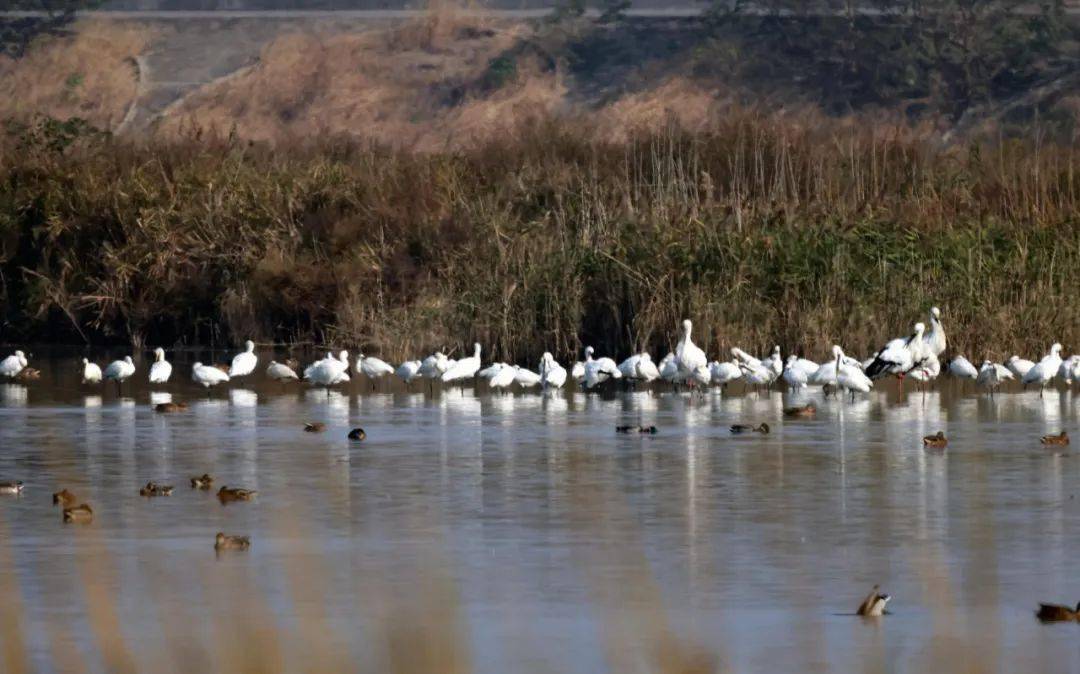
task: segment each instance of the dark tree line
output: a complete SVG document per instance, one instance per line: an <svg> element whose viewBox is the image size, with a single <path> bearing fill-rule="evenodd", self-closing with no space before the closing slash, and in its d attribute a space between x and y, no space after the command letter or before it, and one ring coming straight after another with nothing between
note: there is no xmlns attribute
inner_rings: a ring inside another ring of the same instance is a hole
<svg viewBox="0 0 1080 674"><path fill-rule="evenodd" d="M705 15L709 26L725 45L734 49L733 58L785 77L793 75L813 78L826 101L837 107L900 101L924 102L957 117L967 108L1020 92L1041 77L1077 68L1074 28L1065 15L1063 0L861 0L857 2L838 0L715 0Z"/></svg>
<svg viewBox="0 0 1080 674"><path fill-rule="evenodd" d="M77 11L98 7L103 0L0 0L0 11L10 12L15 11L35 12L33 16L9 17L0 17L0 50L7 55L17 57L21 55L32 40L42 34L60 34L74 18Z"/></svg>

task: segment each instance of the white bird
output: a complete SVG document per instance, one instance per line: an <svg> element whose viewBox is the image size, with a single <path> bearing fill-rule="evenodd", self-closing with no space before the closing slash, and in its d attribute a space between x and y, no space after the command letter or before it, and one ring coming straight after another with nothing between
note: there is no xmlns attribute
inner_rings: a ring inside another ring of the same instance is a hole
<svg viewBox="0 0 1080 674"><path fill-rule="evenodd" d="M783 371L782 376L785 381L791 389L799 389L806 386L811 372L809 372L799 364L799 357L792 353L788 358L786 365ZM816 366L813 371L817 372Z"/></svg>
<svg viewBox="0 0 1080 674"><path fill-rule="evenodd" d="M779 345L775 345L773 350L769 358L765 359L762 361L773 373L773 380L781 376L784 369L784 364L781 357L781 350Z"/></svg>
<svg viewBox="0 0 1080 674"><path fill-rule="evenodd" d="M544 388L561 388L565 383L567 379L567 371L556 361L550 352L545 352L542 357L540 366L541 382Z"/></svg>
<svg viewBox="0 0 1080 674"><path fill-rule="evenodd" d="M925 387L939 376L941 369L940 361L932 351L928 351L924 356L922 360L909 374L915 381L924 384L924 395L925 393Z"/></svg>
<svg viewBox="0 0 1080 674"><path fill-rule="evenodd" d="M280 382L300 380L296 372L286 365L275 361L271 361L266 371L267 376L272 380Z"/></svg>
<svg viewBox="0 0 1080 674"><path fill-rule="evenodd" d="M377 379L387 375L394 374L394 368L384 361L376 357L370 356L364 356L361 352L356 362L356 372L362 373L367 377L371 379Z"/></svg>
<svg viewBox="0 0 1080 674"><path fill-rule="evenodd" d="M355 372L361 373L371 381L373 391L374 389L376 380L387 375L394 374L394 368L384 361L376 357L370 356L365 356L361 352L356 360Z"/></svg>
<svg viewBox="0 0 1080 674"><path fill-rule="evenodd" d="M515 382L523 388L528 388L541 385L542 380L541 375L526 368L518 366L514 366L515 374Z"/></svg>
<svg viewBox="0 0 1080 674"><path fill-rule="evenodd" d="M7 357L2 361L0 361L0 375L9 378L15 378L22 370L28 366L28 362L22 350L16 350L14 354Z"/></svg>
<svg viewBox="0 0 1080 674"><path fill-rule="evenodd" d="M123 359L114 361L107 366L103 373L104 379L117 381L118 391L122 382L134 375L136 369L131 356L127 356Z"/></svg>
<svg viewBox="0 0 1080 674"><path fill-rule="evenodd" d="M505 363L497 363L498 367L489 380L491 389L501 390L509 387L515 382L517 373L515 368Z"/></svg>
<svg viewBox="0 0 1080 674"><path fill-rule="evenodd" d="M342 351L336 359L331 353L325 358L311 365L305 371L305 378L314 385L325 387L329 397L329 387L350 381L350 377L347 372L349 363L347 351Z"/></svg>
<svg viewBox="0 0 1080 674"><path fill-rule="evenodd" d="M660 377L666 381L673 383L680 383L685 380L685 376L680 373L677 361L674 353L669 352L661 361L659 365L659 369Z"/></svg>
<svg viewBox="0 0 1080 674"><path fill-rule="evenodd" d="M487 367L480 370L476 375L480 378L490 380L502 370L503 368L508 366L506 363L496 362Z"/></svg>
<svg viewBox="0 0 1080 674"><path fill-rule="evenodd" d="M249 375L254 371L257 365L258 359L254 352L255 344L250 340L245 341L245 351L238 354L233 358L229 371L230 378L232 378Z"/></svg>
<svg viewBox="0 0 1080 674"><path fill-rule="evenodd" d="M592 359L593 350L590 346L586 351L586 361L584 365L584 383L586 387L590 389L610 379L620 379L622 375L616 364L611 358L605 357L598 359Z"/></svg>
<svg viewBox="0 0 1080 674"><path fill-rule="evenodd" d="M869 393L873 385L872 381L861 369L845 362L845 355L839 345L833 345L833 353L835 357L836 384L839 388L849 390L852 401L856 392Z"/></svg>
<svg viewBox="0 0 1080 674"><path fill-rule="evenodd" d="M875 355L874 359L865 370L865 374L874 379L892 374L897 376L901 381L906 374L921 362L927 350L924 345L923 336L925 329L924 323L915 323L913 334L905 338L897 338L890 341Z"/></svg>
<svg viewBox="0 0 1080 674"><path fill-rule="evenodd" d="M97 364L89 362L88 358L83 358L83 367L82 384L97 384L102 381L103 375L101 368Z"/></svg>
<svg viewBox="0 0 1080 674"><path fill-rule="evenodd" d="M151 365L149 373L149 379L150 383L167 383L172 373L172 366L165 358L165 352L163 348L159 347L154 350L155 356L155 362Z"/></svg>
<svg viewBox="0 0 1080 674"><path fill-rule="evenodd" d="M947 346L947 342L945 332L940 320L941 312L937 306L931 308L930 313L930 328L924 337L924 343L928 350L936 356L940 356L945 350Z"/></svg>
<svg viewBox="0 0 1080 674"><path fill-rule="evenodd" d="M744 380L747 384L755 387L760 392L759 386L764 386L768 387L774 379L772 370L759 360L757 364L742 362L739 366Z"/></svg>
<svg viewBox="0 0 1080 674"><path fill-rule="evenodd" d="M986 359L981 365L976 382L978 386L988 390L992 397L995 390L1005 381L1014 379L1013 373L1010 369L1003 365L993 363Z"/></svg>
<svg viewBox="0 0 1080 674"><path fill-rule="evenodd" d="M953 376L962 379L968 379L975 380L978 378L979 372L972 363L965 358L961 353L948 363L947 370Z"/></svg>
<svg viewBox="0 0 1080 674"><path fill-rule="evenodd" d="M762 361L737 347L732 347L730 351L733 357L737 359L739 363L754 367L761 365Z"/></svg>
<svg viewBox="0 0 1080 674"><path fill-rule="evenodd" d="M441 381L445 383L473 378L479 370L481 365L481 347L479 343L475 343L473 356L460 359L448 368L441 376Z"/></svg>
<svg viewBox="0 0 1080 674"><path fill-rule="evenodd" d="M1025 386L1029 384L1034 384L1039 386L1041 398L1043 394L1043 388L1057 375L1062 363L1060 352L1062 349L1062 344L1056 343L1051 346L1049 353L1044 357L1022 377L1022 382Z"/></svg>
<svg viewBox="0 0 1080 674"><path fill-rule="evenodd" d="M631 356L618 365L618 368L623 377L631 381L648 383L660 377L660 373L648 352L642 352Z"/></svg>
<svg viewBox="0 0 1080 674"><path fill-rule="evenodd" d="M683 336L676 348L675 355L680 371L690 377L700 368L708 369L708 361L704 351L694 344L691 338L692 322L688 318L682 322Z"/></svg>
<svg viewBox="0 0 1080 674"><path fill-rule="evenodd" d="M441 377L442 374L446 372L449 367L449 362L446 356L440 351L437 351L423 360L418 370L418 374L423 378L434 379Z"/></svg>
<svg viewBox="0 0 1080 674"><path fill-rule="evenodd" d="M712 380L710 368L706 365L701 365L696 368L690 373L689 380L702 387L708 387Z"/></svg>
<svg viewBox="0 0 1080 674"><path fill-rule="evenodd" d="M230 376L218 368L204 365L200 362L196 362L193 366L192 371L192 380L208 389L217 384L230 381Z"/></svg>
<svg viewBox="0 0 1080 674"><path fill-rule="evenodd" d="M412 360L410 361L406 361L399 365L395 372L396 376L402 380L407 384L411 383L412 380L419 375L422 362L418 360Z"/></svg>
<svg viewBox="0 0 1080 674"><path fill-rule="evenodd" d="M1023 359L1016 355L1012 355L1006 362L1005 365L1012 373L1016 377L1022 378L1034 367L1035 363L1027 359Z"/></svg>
<svg viewBox="0 0 1080 674"><path fill-rule="evenodd" d="M576 383L580 384L584 382L585 376L585 363L592 358L590 357L594 351L592 346L587 346L584 350L585 358L581 361L577 361L572 365L571 372L571 376Z"/></svg>
<svg viewBox="0 0 1080 674"><path fill-rule="evenodd" d="M1058 376L1066 385L1071 386L1074 378L1072 374L1076 371L1078 363L1080 363L1080 355L1075 354L1064 360L1058 371Z"/></svg>
<svg viewBox="0 0 1080 674"><path fill-rule="evenodd" d="M713 385L718 385L724 387L729 383L740 379L743 375L741 370L737 361L733 359L732 361L724 362L713 362L710 366L711 381Z"/></svg>

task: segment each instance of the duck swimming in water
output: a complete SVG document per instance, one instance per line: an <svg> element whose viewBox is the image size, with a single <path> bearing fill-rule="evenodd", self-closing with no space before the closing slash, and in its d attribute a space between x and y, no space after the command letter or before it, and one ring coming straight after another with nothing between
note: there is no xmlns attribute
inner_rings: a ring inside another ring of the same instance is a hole
<svg viewBox="0 0 1080 674"><path fill-rule="evenodd" d="M227 550L246 550L250 548L250 538L245 536L236 536L226 535L221 532L217 532L215 539L215 543L214 547L216 551Z"/></svg>
<svg viewBox="0 0 1080 674"><path fill-rule="evenodd" d="M66 508L72 506L76 500L76 495L65 488L60 491L53 494L53 505L61 505Z"/></svg>
<svg viewBox="0 0 1080 674"><path fill-rule="evenodd" d="M366 434L363 428L355 428L350 431L348 435L348 439L357 441L361 441L366 439Z"/></svg>
<svg viewBox="0 0 1080 674"><path fill-rule="evenodd" d="M145 486L140 489L139 495L146 497L171 496L174 489L173 486L160 485L150 480Z"/></svg>
<svg viewBox="0 0 1080 674"><path fill-rule="evenodd" d="M218 498L222 504L239 501L251 501L257 495L257 491L240 488L231 488L226 486L222 486L217 493Z"/></svg>
<svg viewBox="0 0 1080 674"><path fill-rule="evenodd" d="M6 481L0 482L0 494L19 495L23 492L24 482L15 480L17 481Z"/></svg>
<svg viewBox="0 0 1080 674"><path fill-rule="evenodd" d="M213 478L208 474L204 474L200 476L190 478L191 489L200 489L207 490L212 488L213 482Z"/></svg>
<svg viewBox="0 0 1080 674"><path fill-rule="evenodd" d="M931 448L946 448L948 442L942 430L937 433L937 434L926 436L922 440L924 447Z"/></svg>
<svg viewBox="0 0 1080 674"><path fill-rule="evenodd" d="M1080 621L1080 603L1074 609L1067 606L1051 604L1040 603L1040 607L1035 616L1041 621L1048 622Z"/></svg>
<svg viewBox="0 0 1080 674"><path fill-rule="evenodd" d="M63 513L63 521L66 523L90 523L93 519L93 512L91 508L88 504L84 503L78 506L64 508Z"/></svg>
<svg viewBox="0 0 1080 674"><path fill-rule="evenodd" d="M867 617L877 617L882 616L885 612L885 607L887 603L891 599L890 595L879 592L879 586L875 585L870 592L857 609L856 615Z"/></svg>
<svg viewBox="0 0 1080 674"><path fill-rule="evenodd" d="M1051 445L1062 446L1069 445L1070 441L1066 431L1063 430L1060 434L1042 436L1040 442L1045 445Z"/></svg>
<svg viewBox="0 0 1080 674"><path fill-rule="evenodd" d="M749 425L737 424L730 427L731 433L738 434L750 432L754 432L764 434L768 434L770 431L769 427L767 423L761 423L759 426L755 427Z"/></svg>

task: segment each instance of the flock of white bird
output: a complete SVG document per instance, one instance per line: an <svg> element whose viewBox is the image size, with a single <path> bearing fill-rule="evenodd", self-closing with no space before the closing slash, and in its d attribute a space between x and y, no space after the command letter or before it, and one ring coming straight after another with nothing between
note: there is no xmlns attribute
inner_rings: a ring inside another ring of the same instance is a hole
<svg viewBox="0 0 1080 674"><path fill-rule="evenodd" d="M656 364L648 352L636 353L618 364L609 357L595 358L592 346L585 348L583 360L574 363L569 372L548 351L543 354L537 371L501 362L482 367L480 344L475 344L472 356L454 360L439 351L422 360L408 360L395 368L377 357L358 355L353 372L373 381L394 374L407 384L418 378L449 383L484 378L492 389L503 390L509 387L559 389L570 379L586 389L594 389L605 382L622 379L635 384L661 380L695 389L740 381L759 390L782 380L791 390L817 386L854 395L870 392L875 380L892 375L901 382L907 376L925 387L942 373L941 357L948 346L939 308L931 308L929 331L923 322L915 323L912 334L891 340L864 362L847 356L839 345L832 346L830 360L820 363L792 354L784 362L779 345L768 356L757 358L736 347L728 361L709 361L704 351L692 341L692 321L683 320L681 337L675 349ZM960 353L947 363L947 371L956 378L972 380L991 394L1006 381L1016 379L1041 390L1057 377L1069 385L1080 380L1080 354L1061 359L1062 344L1055 343L1038 363L1014 355L1003 364L985 360L978 369ZM301 376L289 364L270 361L265 374L277 382L305 380L315 386L330 387L350 381L348 351L329 354L304 368ZM245 350L235 356L228 368L197 363L192 366L192 380L207 388L255 373L258 363L254 342L246 341ZM119 385L137 372L131 355L108 364L104 370L84 357L83 384L95 384L112 380ZM151 384L167 383L174 370L159 347L148 374ZM0 361L0 377L16 378L29 364L22 350Z"/></svg>

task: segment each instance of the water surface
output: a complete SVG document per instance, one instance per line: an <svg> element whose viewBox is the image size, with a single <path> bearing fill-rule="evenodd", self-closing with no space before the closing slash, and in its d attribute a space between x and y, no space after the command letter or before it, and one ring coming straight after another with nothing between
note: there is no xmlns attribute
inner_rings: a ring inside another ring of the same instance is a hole
<svg viewBox="0 0 1080 674"><path fill-rule="evenodd" d="M406 391L401 384L355 382L339 392L273 384L260 373L273 354L264 353L257 375L207 393L189 382L190 360L223 361L208 354L180 354L171 384L150 390L145 382L147 361L123 389L78 384L79 361L73 353L34 358L44 377L27 385L0 384L0 478L26 481L24 497L0 499L6 565L13 568L27 655L37 671L64 670L65 657L81 659L93 672L113 669L107 633L114 633L137 669L222 668L221 656L280 659L287 670L302 666L310 648L355 670L381 671L400 643L386 626L395 621L418 649L445 635L455 658L473 671L657 672L675 648L732 671L1080 671L1079 625L1040 626L1032 612L1041 599L1073 604L1080 599L1080 503L1074 498L1080 464L1067 448L1043 448L1038 436L1076 427L1077 397L1063 389L984 397L947 382L927 395L880 392L850 401L823 400L817 391L796 397L711 391L699 398L669 390L493 394L482 389ZM257 502L221 506L211 494L188 489L188 477L205 472L226 484L258 489ZM96 509L95 523L86 527L63 525L49 495L61 487L72 489ZM893 595L890 616L866 621L849 615L875 582ZM215 556L211 540L217 530L253 537L250 552ZM816 420L785 420L782 407L811 399L820 406ZM177 485L170 498L141 499L137 488L151 478ZM765 422L773 428L769 435L731 436L729 424ZM947 451L925 452L920 437L942 429L950 439ZM236 653L221 642L238 632L267 647ZM157 415L150 405L170 399L190 402L188 413ZM658 425L656 436L615 435L616 424ZM303 433L306 421L326 422L326 433ZM351 443L345 433L359 425L369 440Z"/></svg>

